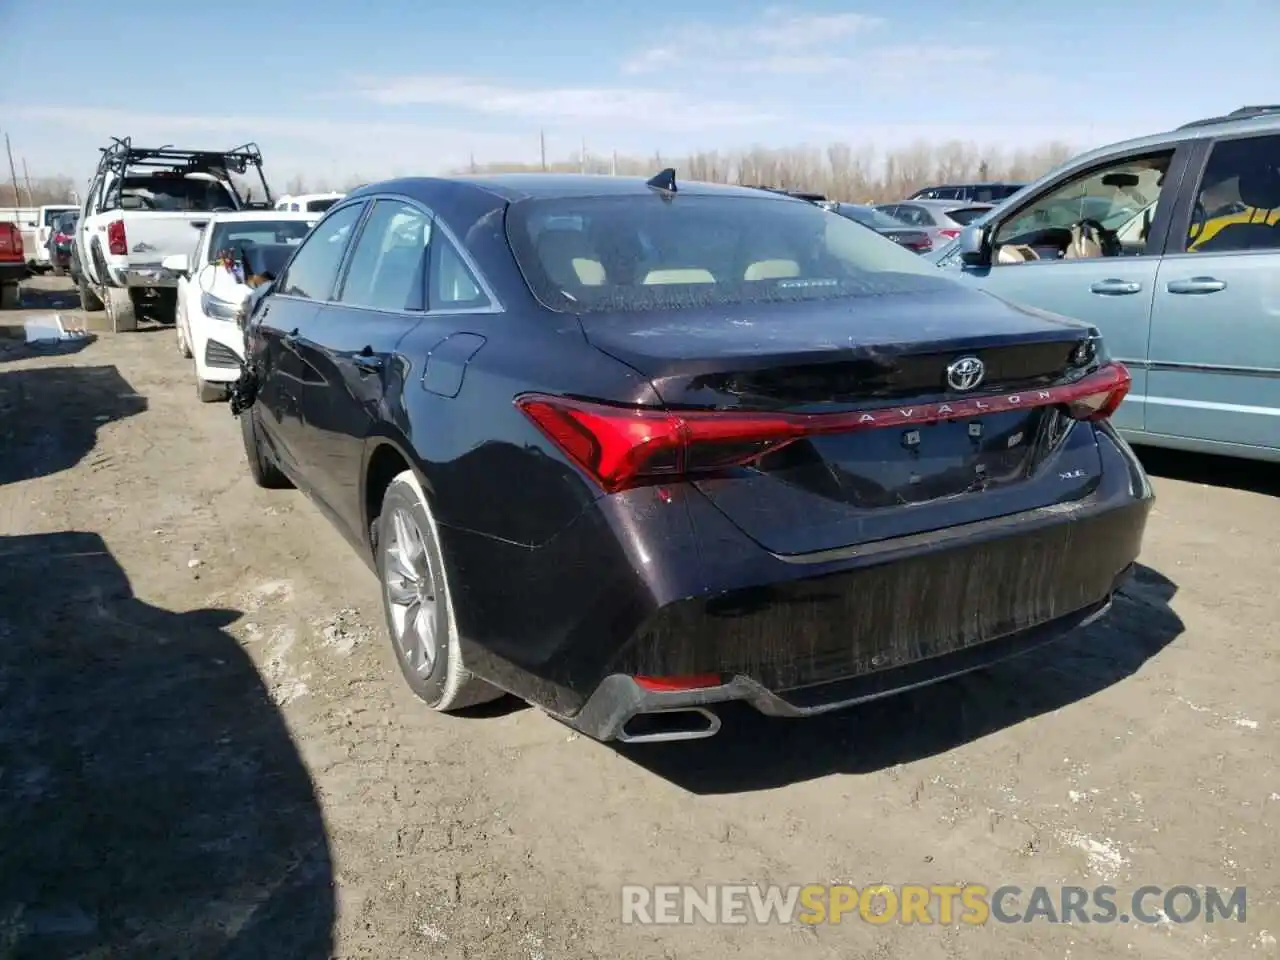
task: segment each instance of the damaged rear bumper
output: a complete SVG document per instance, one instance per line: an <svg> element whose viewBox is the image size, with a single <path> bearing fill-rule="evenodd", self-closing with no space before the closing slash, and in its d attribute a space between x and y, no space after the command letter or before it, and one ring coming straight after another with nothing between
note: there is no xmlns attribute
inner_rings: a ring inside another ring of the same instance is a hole
<svg viewBox="0 0 1280 960"><path fill-rule="evenodd" d="M1154 494L1128 446L1107 427L1097 433L1104 467L1098 486L1084 499L925 533L799 556L774 555L749 539L692 486L634 490L600 500L561 534L535 549L440 525L464 656L472 671L597 739L638 739L628 726L633 717L678 710L689 714L645 740L709 736L720 727L709 706L731 700L746 701L769 715L801 717L834 710L953 676L1025 652L1101 617L1138 556Z"/></svg>

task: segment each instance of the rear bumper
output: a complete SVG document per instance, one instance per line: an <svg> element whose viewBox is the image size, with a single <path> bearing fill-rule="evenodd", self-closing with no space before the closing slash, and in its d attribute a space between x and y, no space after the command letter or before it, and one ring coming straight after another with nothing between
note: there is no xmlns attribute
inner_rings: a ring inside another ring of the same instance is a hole
<svg viewBox="0 0 1280 960"><path fill-rule="evenodd" d="M626 724L636 715L695 710L729 702L743 702L772 717L805 718L831 712L949 679L1029 652L1103 617L1111 608L1111 596L1102 602L1024 631L897 667L777 693L750 677L735 675L721 685L687 690L655 690L644 687L632 676L614 673L603 680L577 714L564 721L581 732L598 740L628 739ZM694 736L671 734L651 739L690 739ZM1117 579L1116 588L1130 575L1131 567Z"/></svg>
<svg viewBox="0 0 1280 960"><path fill-rule="evenodd" d="M558 537L533 550L441 526L464 653L473 671L594 737L609 739L633 713L743 699L767 713L795 717L831 710L945 678L1033 648L1099 617L1139 553L1152 498L1151 488L1129 448L1107 428L1097 432L1105 470L1098 487L1084 500L818 555L780 556L762 550L691 486L672 487L668 501L651 488L601 499ZM722 681L696 690L651 692L635 684L633 676L680 677L714 674Z"/></svg>
<svg viewBox="0 0 1280 960"><path fill-rule="evenodd" d="M179 278L178 274L165 269L160 263L133 264L123 267L111 265L108 267L113 285L120 287L176 287Z"/></svg>

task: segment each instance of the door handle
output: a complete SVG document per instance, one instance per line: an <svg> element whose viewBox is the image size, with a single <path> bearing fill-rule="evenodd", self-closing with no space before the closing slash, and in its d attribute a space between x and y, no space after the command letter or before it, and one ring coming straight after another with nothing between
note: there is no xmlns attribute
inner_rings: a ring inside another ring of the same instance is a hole
<svg viewBox="0 0 1280 960"><path fill-rule="evenodd" d="M1143 287L1140 282L1117 279L1112 278L1096 282L1089 287L1092 293L1100 295L1127 295L1139 293Z"/></svg>
<svg viewBox="0 0 1280 960"><path fill-rule="evenodd" d="M1174 294L1207 294L1225 290L1227 286L1226 282L1210 277L1194 277L1189 279L1170 281L1167 286L1168 292Z"/></svg>

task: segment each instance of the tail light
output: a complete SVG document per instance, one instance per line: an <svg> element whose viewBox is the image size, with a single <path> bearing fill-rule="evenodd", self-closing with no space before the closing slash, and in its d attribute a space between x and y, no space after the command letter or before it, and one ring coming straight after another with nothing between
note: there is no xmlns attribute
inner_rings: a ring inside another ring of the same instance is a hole
<svg viewBox="0 0 1280 960"><path fill-rule="evenodd" d="M109 251L112 256L122 256L128 253L127 237L124 220L114 220L107 226L107 235Z"/></svg>
<svg viewBox="0 0 1280 960"><path fill-rule="evenodd" d="M71 237L65 233L59 232L54 237L54 243L58 245L62 245L70 243Z"/></svg>
<svg viewBox="0 0 1280 960"><path fill-rule="evenodd" d="M810 437L987 415L1025 408L1061 405L1074 420L1096 421L1108 418L1128 394L1132 379L1124 365L1111 362L1079 380L1062 385L1017 393L964 397L940 403L915 404L832 413L803 414L704 410L684 411L629 407L537 394L518 396L515 404L568 457L610 493L638 485L744 466L795 441Z"/></svg>
<svg viewBox="0 0 1280 960"><path fill-rule="evenodd" d="M5 254L12 258L20 258L25 254L20 230L11 223L0 224L0 254Z"/></svg>
<svg viewBox="0 0 1280 960"><path fill-rule="evenodd" d="M949 228L946 228L938 230L938 235L947 240L952 240L958 237L962 231L958 229Z"/></svg>
<svg viewBox="0 0 1280 960"><path fill-rule="evenodd" d="M912 245L912 249L918 252L922 253L931 251L933 247L932 241L929 237L925 236Z"/></svg>

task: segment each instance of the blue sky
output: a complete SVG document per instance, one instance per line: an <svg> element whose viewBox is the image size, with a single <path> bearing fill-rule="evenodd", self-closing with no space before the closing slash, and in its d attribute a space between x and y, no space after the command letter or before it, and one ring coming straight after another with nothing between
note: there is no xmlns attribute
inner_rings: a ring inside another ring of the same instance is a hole
<svg viewBox="0 0 1280 960"><path fill-rule="evenodd" d="M140 8L77 0L60 0L51 16L49 0L0 0L0 35L7 37L0 123L33 175L87 176L106 135L132 135L136 141L216 148L256 139L276 185L299 171L327 179L436 172L476 160L537 159L540 128L552 157L575 154L583 137L590 152L676 155L689 150L850 142L888 148L923 138L1015 147L1056 139L1084 148L1257 102L1280 101L1280 4L1273 0L1123 0L1028 4L1023 0L804 0L788 6L725 0L619 3L553 0L530 6L515 0L373 0L351 5L281 0L233 7L178 3L155 14L129 14Z"/></svg>

